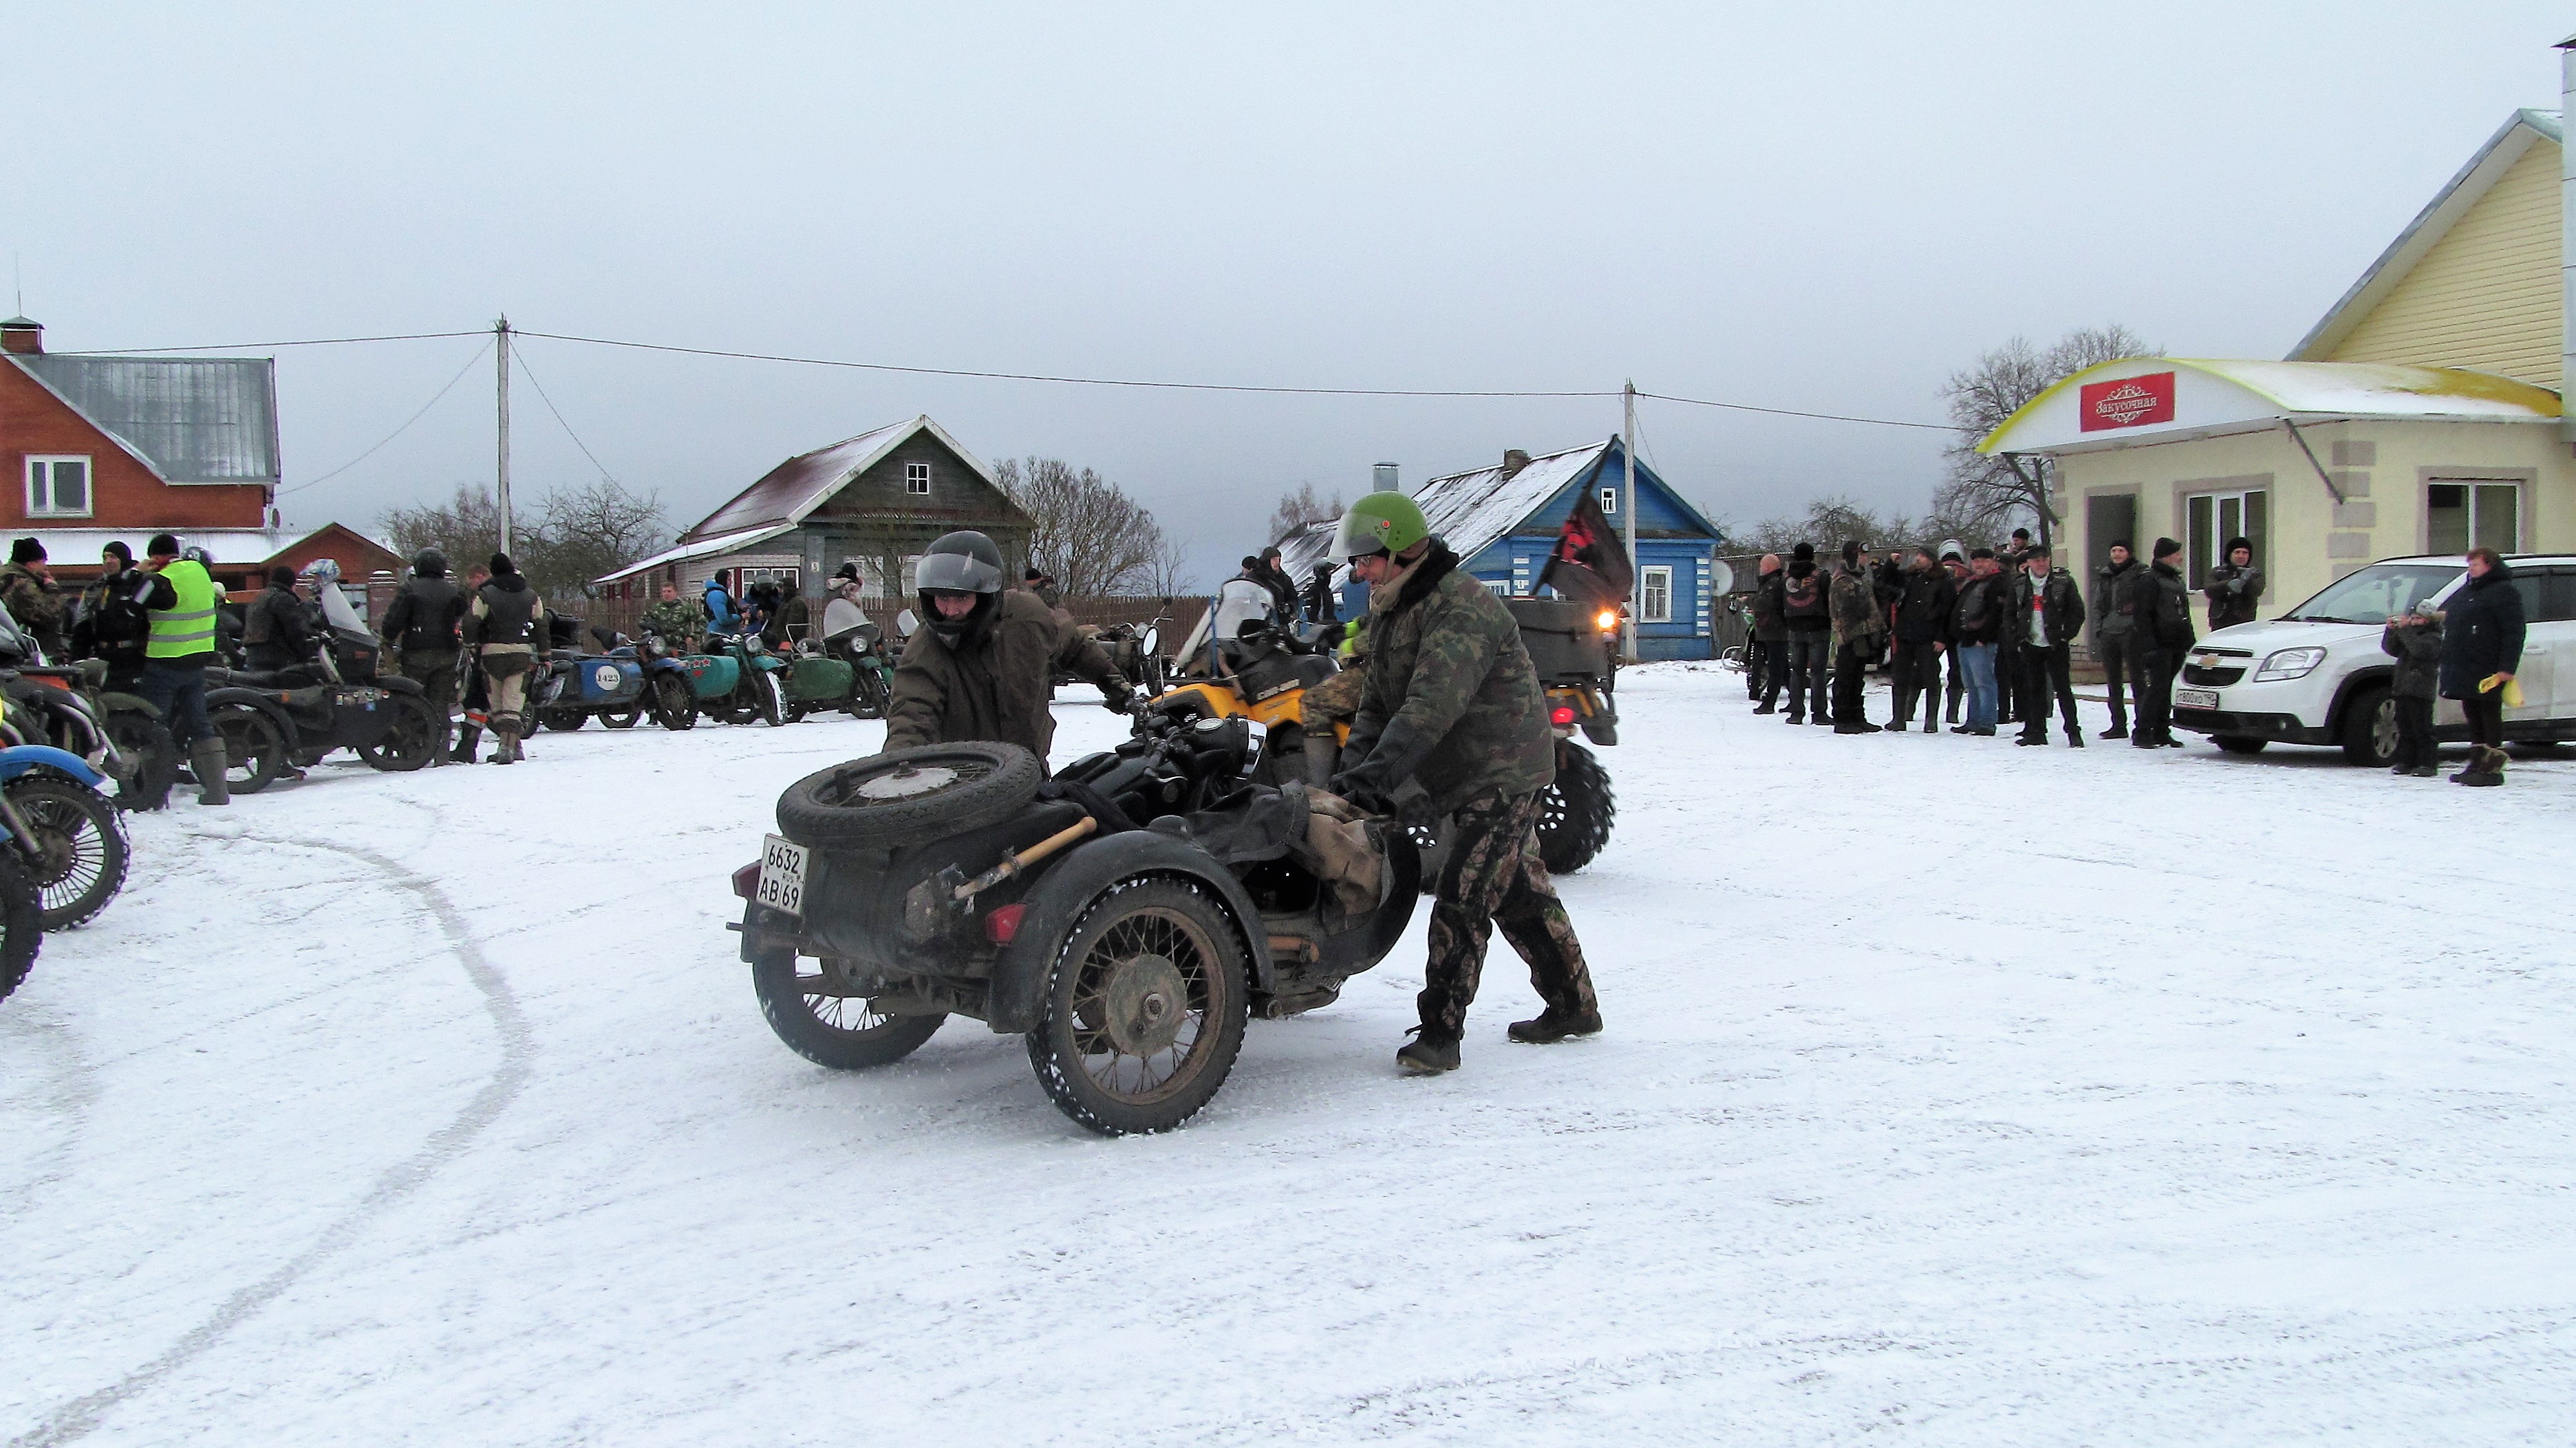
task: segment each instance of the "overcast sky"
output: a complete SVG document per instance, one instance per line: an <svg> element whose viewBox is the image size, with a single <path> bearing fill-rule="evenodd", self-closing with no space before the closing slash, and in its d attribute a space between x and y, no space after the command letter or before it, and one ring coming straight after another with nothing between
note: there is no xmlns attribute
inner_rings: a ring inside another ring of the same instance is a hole
<svg viewBox="0 0 2576 1448"><path fill-rule="evenodd" d="M23 305L58 350L200 344L514 326L694 346L957 368L1297 386L1658 391L1759 405L1937 422L1942 377L2002 339L2118 320L2182 356L2280 356L2516 106L2558 106L2555 43L2576 21L2540 2L2150 5L984 6L485 7L8 5L12 113L0 237L23 267ZM1617 400L1288 399L959 380L640 354L529 339L523 358L606 468L690 523L785 456L926 411L988 460L1038 452L1097 468L1153 505L1212 577L1250 548L1280 490L1305 480L1355 493L1380 459L1422 478L1615 432ZM278 350L289 523L353 522L493 473L489 359L407 432L354 468L295 492L381 440L466 365L477 339ZM1645 455L1712 513L1748 523L1831 491L1916 510L1937 476L1940 435L1644 403ZM523 381L513 392L521 496L592 468Z"/></svg>

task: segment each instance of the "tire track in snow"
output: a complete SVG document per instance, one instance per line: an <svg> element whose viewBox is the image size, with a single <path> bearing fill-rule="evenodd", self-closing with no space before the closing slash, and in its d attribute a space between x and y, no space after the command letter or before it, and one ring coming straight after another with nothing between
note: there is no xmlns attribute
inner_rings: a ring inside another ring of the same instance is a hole
<svg viewBox="0 0 2576 1448"><path fill-rule="evenodd" d="M62 1136L35 1156L31 1175L10 1193L11 1202L0 1218L14 1221L28 1214L39 1196L70 1177L75 1156L87 1130L89 1111L102 1094L94 1066L72 1024L66 1020L33 1021L18 1013L0 1019L0 1035L27 1040L53 1062L51 1088L42 1092L39 1103L49 1116L63 1121Z"/></svg>
<svg viewBox="0 0 2576 1448"><path fill-rule="evenodd" d="M449 1124L436 1132L409 1158L384 1171L364 1197L299 1252L255 1282L234 1292L205 1320L160 1355L117 1382L61 1405L33 1430L12 1442L20 1448L42 1448L79 1441L97 1428L108 1412L223 1342L233 1329L275 1300L462 1153L514 1102L532 1076L533 1034L505 976L487 960L462 915L435 884L396 861L370 850L304 838L262 842L332 852L360 861L420 900L479 993L501 1041L502 1059L490 1077ZM230 832L217 838L247 838Z"/></svg>

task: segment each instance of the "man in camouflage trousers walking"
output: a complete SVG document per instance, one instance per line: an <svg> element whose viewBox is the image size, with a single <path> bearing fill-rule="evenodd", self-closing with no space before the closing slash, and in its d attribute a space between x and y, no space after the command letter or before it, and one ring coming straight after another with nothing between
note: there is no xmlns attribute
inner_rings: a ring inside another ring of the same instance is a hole
<svg viewBox="0 0 2576 1448"><path fill-rule="evenodd" d="M1335 549L1371 589L1368 656L1358 711L1334 791L1371 812L1392 813L1392 793L1406 779L1417 779L1456 826L1450 853L1437 881L1419 1026L1397 1060L1407 1074L1433 1074L1457 1068L1465 1015L1475 995L1491 931L1496 925L1525 962L1546 1009L1536 1018L1511 1024L1512 1040L1545 1044L1600 1031L1603 1022L1581 947L1538 854L1536 831L1543 792L1554 776L1554 742L1543 692L1512 615L1429 530L1416 504L1392 492L1364 496L1342 519Z"/></svg>

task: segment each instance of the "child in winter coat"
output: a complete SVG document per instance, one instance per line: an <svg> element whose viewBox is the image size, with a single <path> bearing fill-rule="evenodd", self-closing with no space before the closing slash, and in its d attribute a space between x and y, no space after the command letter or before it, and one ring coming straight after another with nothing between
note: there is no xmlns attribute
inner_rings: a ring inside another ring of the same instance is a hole
<svg viewBox="0 0 2576 1448"><path fill-rule="evenodd" d="M2399 736L2392 774L2428 778L2439 775L2433 729L2433 711L2442 642L2442 614L2417 605L2419 610L2389 617L2381 641L2382 650L2397 660L2391 687Z"/></svg>

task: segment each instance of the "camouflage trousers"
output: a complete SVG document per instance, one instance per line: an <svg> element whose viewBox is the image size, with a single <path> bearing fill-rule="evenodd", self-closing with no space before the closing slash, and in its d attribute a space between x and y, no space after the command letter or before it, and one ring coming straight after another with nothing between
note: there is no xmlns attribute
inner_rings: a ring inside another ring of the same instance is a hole
<svg viewBox="0 0 2576 1448"><path fill-rule="evenodd" d="M1365 673L1360 667L1350 667L1336 673L1321 683L1305 689L1300 697L1300 723L1309 734L1338 722L1348 722L1358 711Z"/></svg>
<svg viewBox="0 0 2576 1448"><path fill-rule="evenodd" d="M1543 791L1509 797L1481 796L1457 810L1450 852L1438 878L1431 923L1425 987L1417 1001L1425 1033L1462 1034L1466 1012L1477 991L1491 932L1496 925L1528 966L1533 986L1547 1006L1569 1014L1597 1012L1597 1001L1582 949L1538 853L1536 831Z"/></svg>

